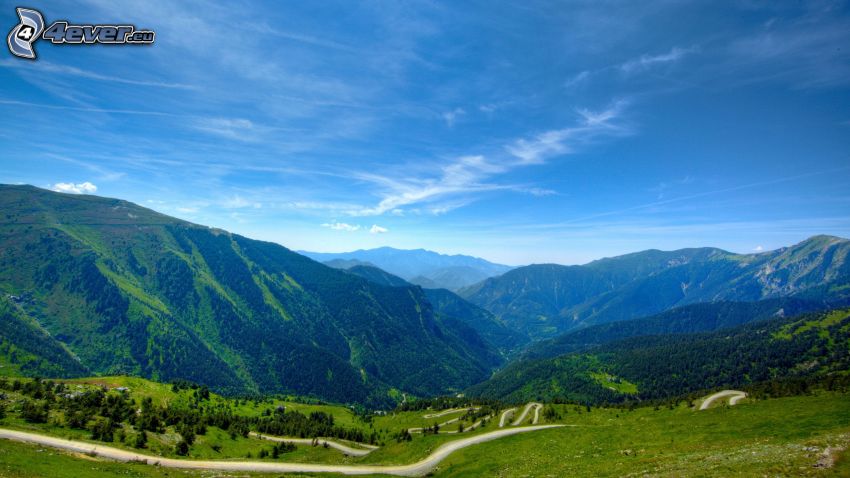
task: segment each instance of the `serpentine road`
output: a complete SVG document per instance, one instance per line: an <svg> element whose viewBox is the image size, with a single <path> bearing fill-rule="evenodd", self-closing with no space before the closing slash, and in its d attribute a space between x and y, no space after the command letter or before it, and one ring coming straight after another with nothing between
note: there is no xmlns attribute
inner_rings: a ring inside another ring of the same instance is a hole
<svg viewBox="0 0 850 478"><path fill-rule="evenodd" d="M499 428L503 428L505 426L505 422L510 418L511 418L516 411L518 409L514 408L513 408L505 410L500 417Z"/></svg>
<svg viewBox="0 0 850 478"><path fill-rule="evenodd" d="M458 412L472 410L478 411L481 407L470 407L468 408L460 408L448 409L441 412L423 415L423 418L427 419L436 418L446 415Z"/></svg>
<svg viewBox="0 0 850 478"><path fill-rule="evenodd" d="M521 414L512 424L512 426L517 426L523 422L531 409L535 407L535 414L534 423L536 424L538 417L539 411L543 406L541 403L531 402L526 405Z"/></svg>
<svg viewBox="0 0 850 478"><path fill-rule="evenodd" d="M320 446L327 446L338 450L346 455L359 457L364 456L379 448L376 446L359 443L364 449L353 448L341 443L331 440L323 438L318 438L316 443ZM255 432L250 432L250 435L256 438L277 442L293 443L305 445L313 445L313 439L307 438L296 438L280 437L271 435L259 434Z"/></svg>
<svg viewBox="0 0 850 478"><path fill-rule="evenodd" d="M733 390L726 390L715 393L709 396L704 400L698 410L704 410L708 409L711 404L715 401L727 397L731 397L729 401L729 405L732 406L736 405L741 399L746 398L747 394L745 392Z"/></svg>
<svg viewBox="0 0 850 478"><path fill-rule="evenodd" d="M279 473L339 473L348 475L385 474L400 476L422 476L433 470L437 465L452 453L462 448L512 435L557 427L562 425L539 425L531 426L507 428L445 443L425 458L415 463L407 465L328 465L305 463L266 462L246 461L210 461L174 459L151 456L111 447L7 429L0 429L0 438L29 443L126 462L132 461L169 468L226 471L245 471Z"/></svg>

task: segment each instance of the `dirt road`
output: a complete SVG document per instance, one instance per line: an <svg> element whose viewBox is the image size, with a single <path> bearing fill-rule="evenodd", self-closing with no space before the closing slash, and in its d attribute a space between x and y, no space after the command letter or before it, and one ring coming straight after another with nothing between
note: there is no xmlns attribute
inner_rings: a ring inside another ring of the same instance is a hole
<svg viewBox="0 0 850 478"><path fill-rule="evenodd" d="M711 395L706 398L702 403L699 408L699 410L705 410L709 408L714 401L727 397L731 397L729 401L730 406L732 405L736 405L739 401L747 396L745 392L733 390L724 390Z"/></svg>
<svg viewBox="0 0 850 478"><path fill-rule="evenodd" d="M536 426L515 427L499 430L445 443L424 459L409 465L328 465L305 463L266 462L246 461L207 461L174 459L151 456L111 447L88 443L74 441L37 434L5 429L0 429L0 438L37 444L59 449L126 462L131 461L170 468L227 471L246 471L276 473L339 473L348 475L385 474L400 476L422 476L433 470L436 466L453 452L466 447L511 435L558 427L562 425L540 425Z"/></svg>

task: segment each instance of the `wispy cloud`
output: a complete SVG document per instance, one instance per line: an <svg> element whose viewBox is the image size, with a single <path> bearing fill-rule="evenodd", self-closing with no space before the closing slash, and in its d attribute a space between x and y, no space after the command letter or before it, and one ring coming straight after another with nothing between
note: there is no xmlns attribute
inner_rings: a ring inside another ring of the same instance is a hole
<svg viewBox="0 0 850 478"><path fill-rule="evenodd" d="M809 12L801 17L783 21L769 22L761 30L730 42L727 53L730 65L725 65L725 69L735 72L754 67L754 73L746 75L745 82L772 81L786 81L801 89L829 87L850 84L850 49L844 46L850 44L850 20L845 16L837 15L829 8L816 8L814 2Z"/></svg>
<svg viewBox="0 0 850 478"><path fill-rule="evenodd" d="M194 86L186 84L152 80L147 80L123 77L113 74L105 75L93 71L85 70L71 66L52 63L41 60L37 62L30 62L26 63L11 59L5 59L0 62L0 67L22 70L28 74L32 74L32 70L40 71L43 74L58 74L64 76L69 75L91 80L102 81L112 83L120 83L135 86L152 87L176 89L195 89Z"/></svg>
<svg viewBox="0 0 850 478"><path fill-rule="evenodd" d="M87 181L80 183L68 183L62 182L53 184L50 188L54 191L58 192L76 194L94 194L97 190L97 185Z"/></svg>
<svg viewBox="0 0 850 478"><path fill-rule="evenodd" d="M686 55L694 51L694 48L687 48L673 47L669 52L655 55L644 54L637 58L627 61L620 65L620 69L626 73L631 73L649 68L655 65L678 61Z"/></svg>
<svg viewBox="0 0 850 478"><path fill-rule="evenodd" d="M588 80L590 76L590 71L585 70L578 73L564 82L564 87L568 89L577 87L583 84Z"/></svg>
<svg viewBox="0 0 850 478"><path fill-rule="evenodd" d="M461 156L439 168L439 173L433 177L393 177L371 173L353 173L357 179L376 185L383 191L381 200L376 206L353 210L348 213L354 216L372 216L381 215L389 211L399 211L406 207L419 204L431 205L425 211L438 215L473 202L478 194L500 190L513 190L539 196L551 195L555 192L540 188L499 183L492 180L496 177L519 167L543 164L548 159L557 155L574 153L589 143L604 136L621 136L632 133L630 129L619 121L627 104L624 99L601 111L582 109L576 111L579 121L576 126L541 133L530 139L518 139L490 156L481 155Z"/></svg>
<svg viewBox="0 0 850 478"><path fill-rule="evenodd" d="M685 185L693 183L693 178L690 176L686 176L680 179L669 181L664 181L659 183L655 186L648 189L651 192L655 193L658 200L664 199L666 195L667 191L671 189L681 185Z"/></svg>
<svg viewBox="0 0 850 478"><path fill-rule="evenodd" d="M628 128L615 122L621 115L627 104L624 100L616 102L608 108L597 112L584 109L576 110L582 119L579 125L567 128L543 132L530 139L520 139L505 148L510 154L519 159L520 164L526 165L541 164L548 158L556 155L574 153L576 148L601 135L623 135L631 133Z"/></svg>
<svg viewBox="0 0 850 478"><path fill-rule="evenodd" d="M259 209L263 206L261 202L254 201L248 200L238 195L235 195L225 200L221 203L222 207L229 209L233 209L250 208Z"/></svg>
<svg viewBox="0 0 850 478"><path fill-rule="evenodd" d="M442 113L442 117L449 128L453 127L458 119L467 113L464 109L458 107L453 110Z"/></svg>
<svg viewBox="0 0 850 478"><path fill-rule="evenodd" d="M376 225L373 224L369 230L370 234L383 234L388 232L390 231L386 228Z"/></svg>
<svg viewBox="0 0 850 478"><path fill-rule="evenodd" d="M201 118L195 122L194 127L198 130L231 139L243 141L255 141L257 138L258 129L252 121L242 118Z"/></svg>
<svg viewBox="0 0 850 478"><path fill-rule="evenodd" d="M339 231L353 232L358 231L361 227L358 225L352 225L347 223L337 222L331 223L324 223L320 226Z"/></svg>

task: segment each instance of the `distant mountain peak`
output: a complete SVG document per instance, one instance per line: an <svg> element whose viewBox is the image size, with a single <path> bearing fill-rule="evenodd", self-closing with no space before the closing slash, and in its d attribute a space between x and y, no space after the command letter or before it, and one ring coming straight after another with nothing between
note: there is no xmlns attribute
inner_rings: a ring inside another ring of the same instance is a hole
<svg viewBox="0 0 850 478"><path fill-rule="evenodd" d="M431 288L443 288L454 290L477 283L488 278L505 273L512 267L493 263L483 259L462 254L448 255L420 248L407 250L384 246L379 248L339 253L320 253L301 251L299 252L318 261L327 263L331 261L357 261L372 264L381 269L411 282Z"/></svg>

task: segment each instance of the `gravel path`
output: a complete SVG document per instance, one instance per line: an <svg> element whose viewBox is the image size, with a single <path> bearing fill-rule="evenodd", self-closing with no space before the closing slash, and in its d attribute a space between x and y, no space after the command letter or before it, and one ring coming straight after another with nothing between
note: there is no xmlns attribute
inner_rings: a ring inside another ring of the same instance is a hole
<svg viewBox="0 0 850 478"><path fill-rule="evenodd" d="M510 408L512 409L505 410L500 417L499 428L503 428L505 425L506 420L513 416L517 409L515 408Z"/></svg>
<svg viewBox="0 0 850 478"><path fill-rule="evenodd" d="M359 457L366 455L379 448L375 446L359 443L356 444L364 448L354 448L335 441L323 438L318 438L318 446L327 446L338 450L346 455ZM293 438L268 435L251 432L250 435L257 438L277 442L283 442L307 445L313 445L313 439L307 438Z"/></svg>
<svg viewBox="0 0 850 478"><path fill-rule="evenodd" d="M424 459L409 465L328 465L305 463L268 462L246 461L210 461L174 459L151 456L107 446L69 440L37 434L5 429L0 429L0 438L37 444L54 448L126 462L130 461L170 468L224 471L245 471L277 473L339 473L348 475L385 474L400 476L422 476L433 470L436 466L453 452L466 447L511 435L558 427L561 425L539 425L503 429L449 442L442 445Z"/></svg>
<svg viewBox="0 0 850 478"><path fill-rule="evenodd" d="M735 390L724 390L709 396L704 400L698 410L705 410L709 408L714 401L727 397L731 397L729 401L730 406L735 405L742 399L748 395L744 392Z"/></svg>
<svg viewBox="0 0 850 478"><path fill-rule="evenodd" d="M512 426L517 426L521 424L525 419L531 409L535 408L536 411L540 409L543 405L535 402L531 402L526 405L521 414L512 424ZM535 421L536 423L536 418Z"/></svg>

